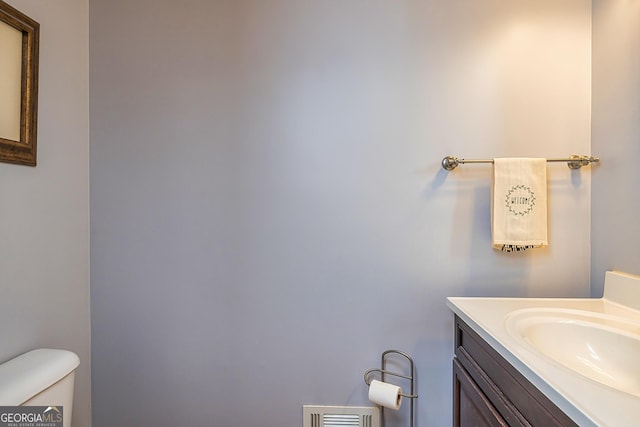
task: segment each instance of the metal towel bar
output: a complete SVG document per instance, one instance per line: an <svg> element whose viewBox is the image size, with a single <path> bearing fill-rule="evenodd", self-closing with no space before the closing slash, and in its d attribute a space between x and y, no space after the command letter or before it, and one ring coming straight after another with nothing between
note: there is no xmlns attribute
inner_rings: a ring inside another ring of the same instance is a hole
<svg viewBox="0 0 640 427"><path fill-rule="evenodd" d="M579 169L583 166L587 166L593 163L599 163L600 159L597 157L582 155L572 155L567 158L555 158L545 159L549 162L566 162L569 168L574 169ZM453 156L446 156L442 161L442 166L445 170L450 171L454 170L458 165L468 163L493 163L493 159L459 159Z"/></svg>

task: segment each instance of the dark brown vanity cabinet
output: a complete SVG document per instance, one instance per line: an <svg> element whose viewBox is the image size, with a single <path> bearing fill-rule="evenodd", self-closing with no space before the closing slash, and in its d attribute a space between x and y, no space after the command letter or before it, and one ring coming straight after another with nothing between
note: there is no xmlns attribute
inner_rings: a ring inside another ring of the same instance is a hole
<svg viewBox="0 0 640 427"><path fill-rule="evenodd" d="M564 427L577 425L534 386L494 349L456 315L455 322L455 356L453 360L453 378L454 406L453 423L455 427L479 426L539 426L543 427L558 426Z"/></svg>

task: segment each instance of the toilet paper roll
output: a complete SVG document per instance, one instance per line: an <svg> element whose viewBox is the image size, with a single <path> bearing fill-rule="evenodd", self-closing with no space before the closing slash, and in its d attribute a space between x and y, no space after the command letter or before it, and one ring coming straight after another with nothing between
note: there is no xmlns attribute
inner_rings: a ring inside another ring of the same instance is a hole
<svg viewBox="0 0 640 427"><path fill-rule="evenodd" d="M379 405L392 409L397 410L400 408L402 397L401 395L402 391L400 387L395 385L376 380L372 380L370 385L368 397L370 401Z"/></svg>

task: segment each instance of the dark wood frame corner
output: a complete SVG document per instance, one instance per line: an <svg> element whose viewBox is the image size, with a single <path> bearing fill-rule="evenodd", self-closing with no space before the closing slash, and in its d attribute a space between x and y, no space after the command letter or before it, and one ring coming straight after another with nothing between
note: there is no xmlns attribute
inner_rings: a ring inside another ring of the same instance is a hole
<svg viewBox="0 0 640 427"><path fill-rule="evenodd" d="M39 40L40 24L1 0L0 0L0 21L16 29L22 33L22 58L20 124L20 139L17 141L0 137L0 162L14 163L23 165L36 166L37 140L38 84L39 50Z"/></svg>

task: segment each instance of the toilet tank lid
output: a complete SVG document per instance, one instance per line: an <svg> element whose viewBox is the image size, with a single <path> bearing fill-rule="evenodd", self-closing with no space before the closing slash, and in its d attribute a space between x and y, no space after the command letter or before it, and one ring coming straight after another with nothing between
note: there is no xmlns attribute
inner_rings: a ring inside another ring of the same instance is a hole
<svg viewBox="0 0 640 427"><path fill-rule="evenodd" d="M34 396L57 382L75 370L78 366L80 361L77 355L71 351L55 349L36 349L16 357L0 365L0 406L11 406L20 405Z"/></svg>

